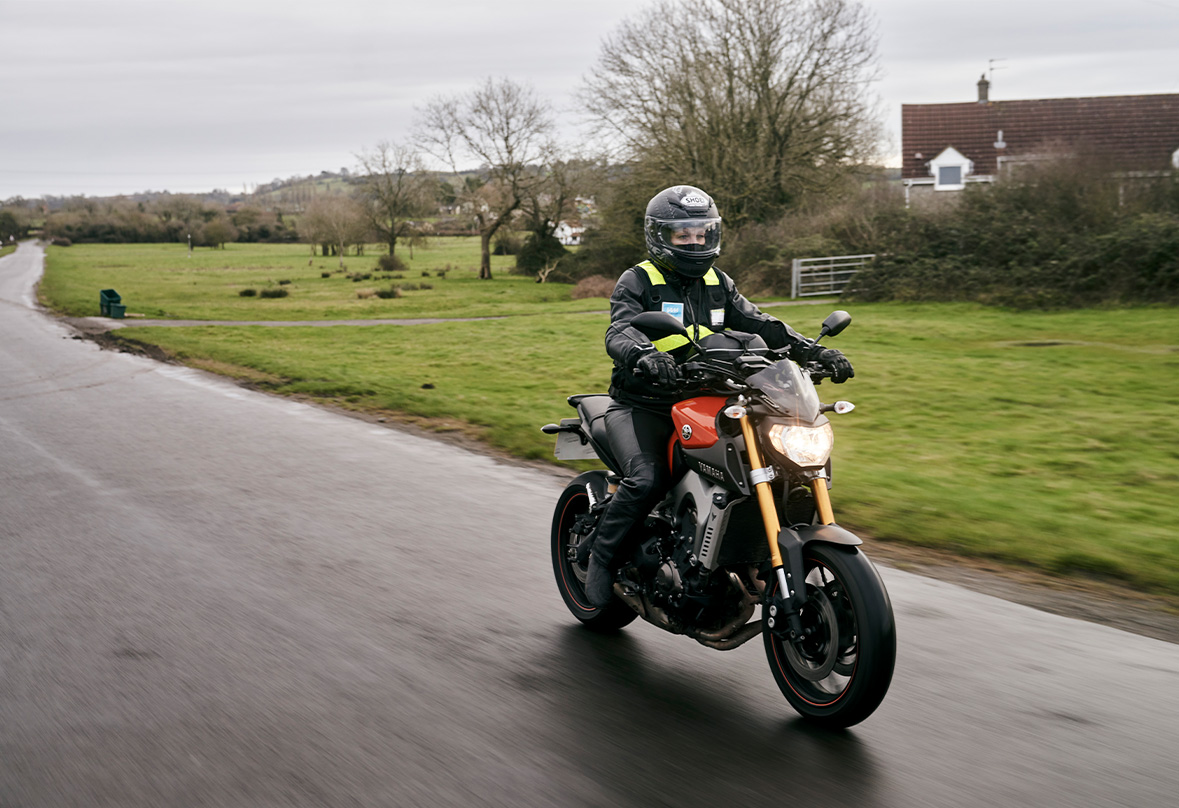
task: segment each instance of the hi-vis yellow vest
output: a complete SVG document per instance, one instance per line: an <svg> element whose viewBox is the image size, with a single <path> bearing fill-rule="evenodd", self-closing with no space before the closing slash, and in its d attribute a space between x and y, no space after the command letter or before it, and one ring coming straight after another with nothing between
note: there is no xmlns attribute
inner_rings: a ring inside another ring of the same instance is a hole
<svg viewBox="0 0 1179 808"><path fill-rule="evenodd" d="M669 352L691 343L686 337L679 335L672 335L651 342L653 346L660 351ZM660 269L655 266L650 260L638 263L637 268L644 270L647 275L652 287L667 286L666 279ZM693 323L689 328L694 329L694 338L698 341L702 338L716 332L705 326ZM720 279L715 270L711 267L703 277L706 286L721 286Z"/></svg>

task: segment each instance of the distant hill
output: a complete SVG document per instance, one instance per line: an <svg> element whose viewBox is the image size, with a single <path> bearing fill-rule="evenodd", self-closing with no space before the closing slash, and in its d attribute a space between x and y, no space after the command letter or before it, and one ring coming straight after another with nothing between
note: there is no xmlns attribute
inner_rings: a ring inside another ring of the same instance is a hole
<svg viewBox="0 0 1179 808"><path fill-rule="evenodd" d="M110 196L89 196L85 198L99 202L118 199L147 204L171 196L183 196L226 207L234 205L250 204L265 208L296 212L315 195L329 193L347 193L359 180L346 168L336 172L322 171L317 175L293 176L283 179L278 178L247 191L233 192L223 189L216 188L206 192L174 193L166 190L158 191L151 190ZM43 210L52 211L62 208L68 201L77 199L79 195L67 196L46 195L38 201ZM34 200L7 201L18 205L32 203Z"/></svg>

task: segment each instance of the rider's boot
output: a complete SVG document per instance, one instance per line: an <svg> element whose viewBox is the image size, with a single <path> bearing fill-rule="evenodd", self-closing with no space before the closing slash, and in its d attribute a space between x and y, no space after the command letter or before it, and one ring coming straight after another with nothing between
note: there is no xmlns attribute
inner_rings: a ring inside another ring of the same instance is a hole
<svg viewBox="0 0 1179 808"><path fill-rule="evenodd" d="M599 608L609 605L613 598L613 574L609 568L608 564L600 561L597 554L592 554L589 561L585 589L587 599L592 606Z"/></svg>
<svg viewBox="0 0 1179 808"><path fill-rule="evenodd" d="M616 501L608 505L596 528L588 538L592 542L585 588L587 598L591 605L600 608L609 604L613 598L613 577L614 561L627 534L634 521L634 517L618 506Z"/></svg>

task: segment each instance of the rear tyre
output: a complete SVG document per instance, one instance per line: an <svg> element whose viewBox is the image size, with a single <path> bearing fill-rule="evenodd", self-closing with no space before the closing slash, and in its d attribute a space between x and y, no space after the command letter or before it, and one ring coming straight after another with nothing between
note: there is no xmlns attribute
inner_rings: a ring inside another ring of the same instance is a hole
<svg viewBox="0 0 1179 808"><path fill-rule="evenodd" d="M603 633L616 631L634 620L638 615L621 600L614 598L606 607L594 608L586 597L584 587L587 565L576 563L576 548L586 537L577 530L585 525L578 519L590 511L590 503L586 488L587 484L592 486L599 501L606 497L605 473L589 472L578 477L566 488L557 502L552 525L551 547L553 568L560 593L571 613L589 629Z"/></svg>
<svg viewBox="0 0 1179 808"><path fill-rule="evenodd" d="M763 611L763 637L770 668L783 695L804 718L829 728L845 728L864 720L879 706L889 687L895 663L895 627L890 601L879 575L866 556L853 547L813 544L804 549L807 600L800 616L806 636L799 641L783 640L768 628L768 611Z"/></svg>

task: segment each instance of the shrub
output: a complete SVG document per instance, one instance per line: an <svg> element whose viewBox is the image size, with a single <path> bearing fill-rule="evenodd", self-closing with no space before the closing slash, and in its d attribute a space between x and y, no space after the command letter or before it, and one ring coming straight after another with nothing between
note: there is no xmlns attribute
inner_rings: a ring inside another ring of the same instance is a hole
<svg viewBox="0 0 1179 808"><path fill-rule="evenodd" d="M321 272L321 278L330 278L332 274L331 272Z"/></svg>
<svg viewBox="0 0 1179 808"><path fill-rule="evenodd" d="M517 255L520 251L522 247L522 240L519 235L511 231L501 229L495 234L492 252L496 256Z"/></svg>
<svg viewBox="0 0 1179 808"><path fill-rule="evenodd" d="M387 272L400 272L404 271L409 267L399 257L395 255L386 254L379 257L377 263L377 268L382 271Z"/></svg>
<svg viewBox="0 0 1179 808"><path fill-rule="evenodd" d="M603 228L587 230L582 239L582 244L578 251L561 260L558 271L547 279L551 282L559 280L572 282L595 275L617 277L628 268L647 258L642 233L642 208L638 208L640 214L637 229L637 239L633 237L629 229L625 231Z"/></svg>
<svg viewBox="0 0 1179 808"><path fill-rule="evenodd" d="M239 291L239 296L246 297L253 297L257 295L257 290L253 288L244 288Z"/></svg>
<svg viewBox="0 0 1179 808"><path fill-rule="evenodd" d="M265 298L281 298L289 296L289 291L285 288L279 287L277 288L269 288L261 290L260 297Z"/></svg>
<svg viewBox="0 0 1179 808"><path fill-rule="evenodd" d="M396 286L392 286L389 288L376 291L376 296L382 299L393 299L402 297L401 289Z"/></svg>
<svg viewBox="0 0 1179 808"><path fill-rule="evenodd" d="M278 285L288 285L292 282L288 279L278 280Z"/></svg>
<svg viewBox="0 0 1179 808"><path fill-rule="evenodd" d="M68 247L72 245L72 241L66 237L60 236L52 239L50 243L54 246Z"/></svg>
<svg viewBox="0 0 1179 808"><path fill-rule="evenodd" d="M421 273L421 277L430 277L430 272L427 270L422 270Z"/></svg>
<svg viewBox="0 0 1179 808"><path fill-rule="evenodd" d="M514 273L535 276L542 268L551 263L558 261L571 253L552 235L539 239L536 234L532 233L526 238L520 251L517 255Z"/></svg>
<svg viewBox="0 0 1179 808"><path fill-rule="evenodd" d="M617 282L615 279L600 275L594 275L581 279L571 291L571 298L578 299L602 297L609 299Z"/></svg>
<svg viewBox="0 0 1179 808"><path fill-rule="evenodd" d="M405 291L415 291L419 289L419 285L417 283L409 282L410 283L401 284L399 288Z"/></svg>
<svg viewBox="0 0 1179 808"><path fill-rule="evenodd" d="M440 269L436 270L435 274L438 278L442 279L446 279L446 273L448 272L448 268L446 269Z"/></svg>
<svg viewBox="0 0 1179 808"><path fill-rule="evenodd" d="M417 286L422 290L432 290L433 286L429 283L423 282Z"/></svg>
<svg viewBox="0 0 1179 808"><path fill-rule="evenodd" d="M1029 308L1096 305L1107 303L1158 303L1179 301L1179 212L1168 209L1168 186L1129 186L1124 204L1118 200L1119 184L1098 170L1066 160L1032 167L991 187L968 187L954 209L937 214L908 211L889 220L880 240L882 255L873 266L856 276L854 296L863 300L971 300L987 304Z"/></svg>

